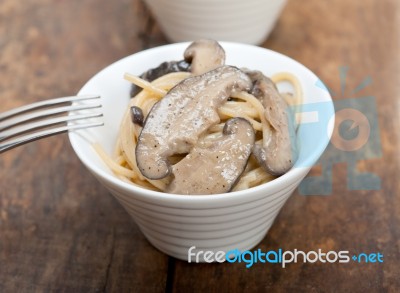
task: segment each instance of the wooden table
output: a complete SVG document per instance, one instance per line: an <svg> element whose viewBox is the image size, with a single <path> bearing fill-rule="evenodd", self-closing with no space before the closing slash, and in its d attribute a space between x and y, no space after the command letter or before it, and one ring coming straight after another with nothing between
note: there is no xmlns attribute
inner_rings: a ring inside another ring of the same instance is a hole
<svg viewBox="0 0 400 293"><path fill-rule="evenodd" d="M358 97L373 96L376 104L377 121L380 131L376 140L381 150L368 150L373 155L357 161L358 171L373 173L382 180L379 190L350 190L346 184L349 179L348 162L333 157L331 195L308 196L295 193L285 206L266 237L256 248L312 251L345 250L360 253L381 252L384 256L384 263L357 263L352 261L346 264L302 263L290 264L284 269L278 264L257 264L247 270L243 264L190 264L170 258L151 246L128 215L110 194L87 171L74 154L65 135L42 140L13 150L0 156L0 292L221 292L400 292L400 188L399 183L400 159L399 104L400 78L400 4L397 0L333 1L310 0L304 1L291 0L287 5L275 29L263 46L290 56L310 68L337 94L334 98L336 102L344 101L352 95L340 94L340 67L347 66L346 90ZM131 0L108 1L104 0L63 1L49 0L24 1L2 0L0 6L0 111L42 99L73 94L97 71L124 56L167 42L140 2ZM356 94L351 92L368 76L373 81ZM315 166L310 175L318 175L322 169ZM374 112L374 103L366 107Z"/></svg>

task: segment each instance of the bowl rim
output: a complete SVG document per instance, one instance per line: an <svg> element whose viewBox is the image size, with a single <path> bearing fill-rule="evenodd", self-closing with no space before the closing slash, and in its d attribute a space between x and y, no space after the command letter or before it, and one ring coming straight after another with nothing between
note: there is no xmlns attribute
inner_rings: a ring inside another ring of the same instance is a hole
<svg viewBox="0 0 400 293"><path fill-rule="evenodd" d="M278 190L283 186L296 180L303 178L322 154L328 145L333 133L335 114L333 102L331 95L327 91L326 95L328 99L323 101L329 103L333 115L331 121L327 127L327 135L328 139L323 143L318 144L316 149L313 153L314 156L307 158L308 166L295 166L286 173L275 179L263 184L243 190L219 194L203 195L189 195L173 194L157 191L147 189L127 183L92 163L90 161L79 148L79 144L76 139L77 134L73 132L68 133L70 143L75 153L83 164L98 178L99 177L106 182L123 189L131 195L141 195L160 202L171 201L178 201L182 203L193 202L203 203L208 202L222 202L226 200L234 200L242 197L246 194L255 194L266 189L273 190ZM78 93L80 96L85 87L89 83L111 67L124 62L128 59L134 56L139 57L143 54L151 54L172 47L182 47L187 46L192 42L179 42L155 47L143 50L124 57L108 65L99 71L88 80L81 88ZM219 41L222 47L228 46L233 47L240 47L255 50L259 50L287 59L291 62L295 63L314 77L318 78L312 71L299 62L281 53L265 48L253 45L234 42Z"/></svg>

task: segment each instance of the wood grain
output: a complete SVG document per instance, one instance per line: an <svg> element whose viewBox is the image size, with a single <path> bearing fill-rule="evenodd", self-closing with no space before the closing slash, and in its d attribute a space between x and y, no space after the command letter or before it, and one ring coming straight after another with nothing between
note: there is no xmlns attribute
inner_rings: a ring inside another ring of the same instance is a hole
<svg viewBox="0 0 400 293"><path fill-rule="evenodd" d="M99 183L91 176L74 155L66 136L58 136L15 149L0 157L0 292L118 292L143 291L156 292L163 291L166 285L168 257L154 249L145 239L137 227L123 209ZM143 48L143 41L138 38L142 28L138 22L142 18L135 18L137 8L129 0L116 3L91 1L28 1L21 3L3 0L0 5L0 80L1 111L37 100L73 94L94 74L108 64Z"/></svg>
<svg viewBox="0 0 400 293"><path fill-rule="evenodd" d="M347 186L349 168L347 162L335 156L332 171L332 194L325 196L305 196L296 192L285 206L266 237L257 248L265 250L282 248L288 250L347 250L355 252L380 252L384 254L384 263L366 264L348 264L296 263L284 269L277 264L256 264L247 270L243 264L191 264L169 258L151 246L128 215L114 199L86 170L75 156L65 136L54 137L18 148L0 156L0 292L267 292L399 292L400 288L400 189L398 177L400 169L399 99L400 85L400 3L394 0L343 1L293 0L288 3L270 38L261 45L290 56L311 69L336 93L334 100L340 102L354 96L358 98L373 96L375 103L365 106L368 111L376 111L379 128L379 141L382 152L374 158L357 161L358 171L374 173L381 178L380 190L349 190ZM112 62L143 49L167 43L158 26L141 2L124 0L113 1L97 0L69 1L53 0L20 1L2 0L0 7L0 111L42 99L73 94L95 73ZM346 88L342 94L339 73L342 66L347 66ZM353 90L368 76L373 82L356 94ZM310 175L318 175L322 169L316 166Z"/></svg>

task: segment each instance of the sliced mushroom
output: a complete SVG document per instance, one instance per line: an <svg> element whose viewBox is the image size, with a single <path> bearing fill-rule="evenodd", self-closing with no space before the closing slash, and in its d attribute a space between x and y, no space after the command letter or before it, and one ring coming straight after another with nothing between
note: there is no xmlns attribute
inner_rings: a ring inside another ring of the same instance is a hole
<svg viewBox="0 0 400 293"><path fill-rule="evenodd" d="M203 147L196 145L189 154L172 168L174 178L166 190L168 193L179 194L197 195L202 194L215 194L229 192L234 186L243 172L246 166L254 144L255 136L252 126L245 118L232 118L226 122L223 131L223 136L217 140L209 147Z"/></svg>
<svg viewBox="0 0 400 293"><path fill-rule="evenodd" d="M190 64L185 61L186 60L183 60L179 61L175 61L165 62L161 63L158 67L147 70L147 71L140 75L141 78L145 80L150 82L166 74L174 72L182 72L180 71L188 72L190 68ZM132 83L131 92L131 97L133 97L137 95L137 94L143 89L133 84Z"/></svg>
<svg viewBox="0 0 400 293"><path fill-rule="evenodd" d="M264 113L266 120L270 123L271 136L263 138L262 144L256 143L253 152L260 164L268 172L274 175L281 175L287 172L294 164L298 155L296 143L296 139L294 118L290 108L283 97L279 93L275 85L272 80L265 76L259 71L245 71L253 81L253 86L251 93L260 100L264 108Z"/></svg>
<svg viewBox="0 0 400 293"><path fill-rule="evenodd" d="M136 158L139 169L144 176L150 179L160 179L165 177L171 172L168 157L177 154L188 153L197 142L198 138L211 126L221 121L216 109L229 98L233 91L250 90L252 84L250 78L238 68L229 66L223 66L202 75L187 78L170 90L166 96L154 105L147 117L136 147Z"/></svg>
<svg viewBox="0 0 400 293"><path fill-rule="evenodd" d="M203 40L198 40L190 44L188 48L184 51L184 59L189 63L191 63L190 71L195 75L198 75L214 69L225 64L225 52L218 42L214 40L202 39Z"/></svg>
<svg viewBox="0 0 400 293"><path fill-rule="evenodd" d="M136 106L132 106L130 109L131 121L135 124L139 125L139 126L143 127L144 121L144 116L143 112L141 108Z"/></svg>
<svg viewBox="0 0 400 293"><path fill-rule="evenodd" d="M225 53L223 49L219 44L219 43L213 40L205 40L199 40L191 43L184 53L184 60L176 61L164 62L155 68L150 69L140 75L141 78L150 82L166 74L174 72L191 72L195 75L199 75L223 65L225 61ZM131 88L131 97L135 96L143 89L133 84Z"/></svg>

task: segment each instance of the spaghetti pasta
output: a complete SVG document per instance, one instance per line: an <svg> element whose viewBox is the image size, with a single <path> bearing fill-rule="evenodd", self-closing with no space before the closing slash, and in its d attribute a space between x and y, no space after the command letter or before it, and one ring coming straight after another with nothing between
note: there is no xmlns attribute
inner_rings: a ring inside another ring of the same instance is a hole
<svg viewBox="0 0 400 293"><path fill-rule="evenodd" d="M135 150L143 127L132 122L130 112L131 107L139 107L143 113L143 119L147 117L154 105L159 101L173 88L179 83L193 75L189 72L177 72L165 74L150 82L132 74L126 73L124 78L142 89L136 96L131 99L122 120L114 154L112 157L106 154L99 145L94 145L95 150L117 177L126 182L148 189L165 192L172 179L170 175L162 179L154 180L149 179L142 175L137 163ZM249 92L242 91L233 93L230 98L217 109L220 123L210 126L205 134L200 137L198 144L207 147L222 136L225 123L231 118L242 117L250 123L254 130L257 143L261 144L264 138L269 137L273 131L273 126L266 115L265 108L259 99ZM234 187L233 191L249 188L271 181L276 177L266 172L254 155L251 155L246 167L239 180ZM299 80L292 73L282 72L272 76L271 80L276 84L286 81L292 84L294 92L290 94L280 94L291 107L301 107L303 95ZM186 155L175 155L169 158L171 164L177 164Z"/></svg>
<svg viewBox="0 0 400 293"><path fill-rule="evenodd" d="M178 72L165 75L150 83L136 76L130 75L125 75L125 78L136 85L145 88L136 97L132 98L122 120L120 130L113 159L103 151L99 145L94 146L99 155L113 172L120 178L126 182L145 188L158 191L164 191L170 180L170 178L158 180L150 180L143 176L139 170L136 163L135 150L139 135L141 130L140 126L131 122L129 111L130 107L135 106L140 107L146 117L155 103L160 100L167 91L174 87L177 83L190 76L190 73L184 72ZM259 139L262 139L263 135L267 135L270 130L270 125L265 119L263 107L258 99L246 92L240 92L232 96L232 100L226 102L219 110L219 114L221 119L221 123L211 127L203 139L203 143L213 140L221 135L224 123L228 119L232 117L242 117L248 120L253 126ZM257 162L254 158L251 158L246 169L233 190L235 191L250 188L265 183L274 179L275 177L267 173ZM291 82L295 88L295 92L289 101L287 98L288 104L292 105L301 104L302 100L302 91L298 80L294 75L287 73L280 73L271 78L277 83L285 80ZM180 161L179 155L170 160Z"/></svg>

